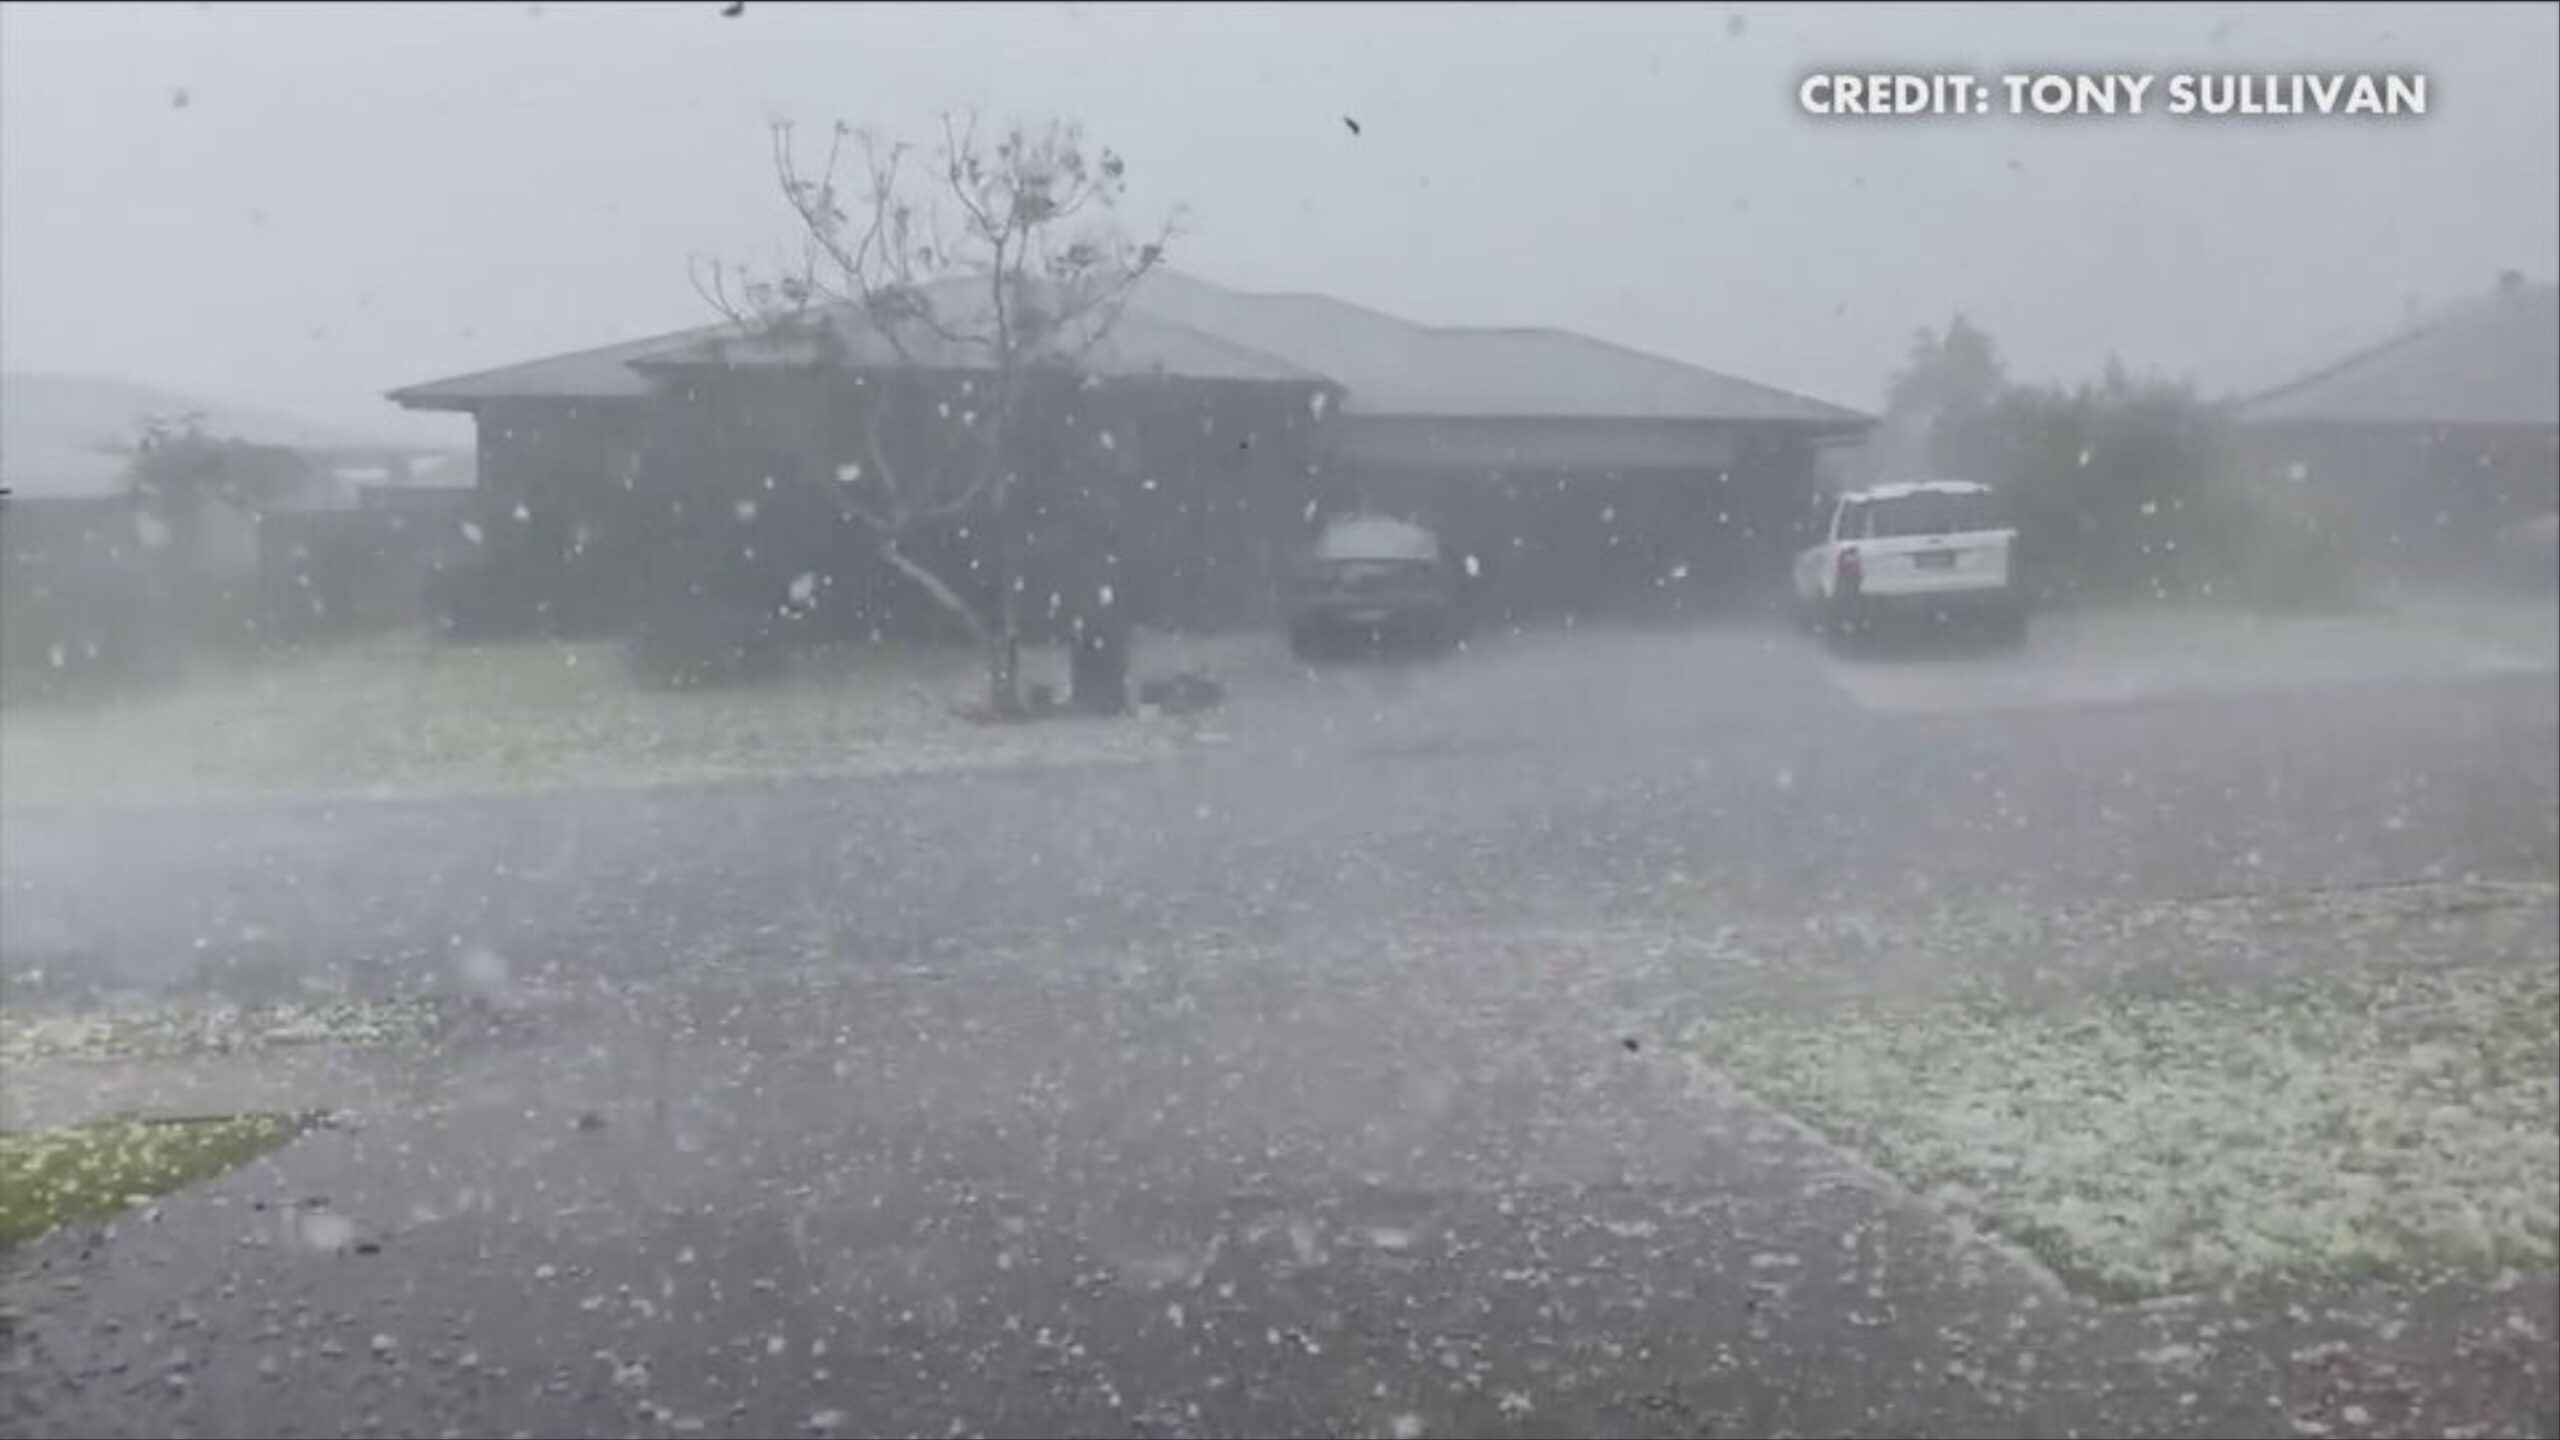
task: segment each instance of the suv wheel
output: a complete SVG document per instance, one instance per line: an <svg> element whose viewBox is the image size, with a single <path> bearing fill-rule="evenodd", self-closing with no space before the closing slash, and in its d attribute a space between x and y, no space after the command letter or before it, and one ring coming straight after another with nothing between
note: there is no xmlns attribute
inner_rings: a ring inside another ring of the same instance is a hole
<svg viewBox="0 0 2560 1440"><path fill-rule="evenodd" d="M1867 627L1864 618L1852 604L1834 598L1820 613L1818 627L1830 650L1839 654L1849 653L1856 649Z"/></svg>
<svg viewBox="0 0 2560 1440"><path fill-rule="evenodd" d="M2029 612L2024 603L2011 603L1998 611L1993 620L1993 637L1996 643L2005 648L2017 648L2023 646L2028 638Z"/></svg>

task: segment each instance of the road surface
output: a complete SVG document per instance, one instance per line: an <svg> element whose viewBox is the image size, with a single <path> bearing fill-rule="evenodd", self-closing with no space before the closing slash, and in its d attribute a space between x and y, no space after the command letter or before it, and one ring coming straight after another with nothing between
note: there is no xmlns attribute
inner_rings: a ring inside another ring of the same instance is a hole
<svg viewBox="0 0 2560 1440"><path fill-rule="evenodd" d="M2244 663L2144 682L2066 651L2031 652L1968 709L1925 660L1833 661L1783 636L1715 629L1500 642L1446 664L1241 679L1212 744L1153 766L475 799L252 802L6 814L1 955L22 995L326 985L472 994L494 1018L432 1050L335 1062L319 1081L347 1120L117 1229L60 1233L11 1258L3 1433L1819 1434L2294 1433L2296 1424L2531 1424L2554 1407L2551 1281L2135 1309L2094 1304L1683 1062L1671 1031L1742 964L1787 969L1789 934L1849 915L1885 934L1950 914L2469 877L2547 882L2560 862L2559 727L2548 658L2529 651L2278 674ZM2338 1401L2334 1338L2408 1376Z"/></svg>

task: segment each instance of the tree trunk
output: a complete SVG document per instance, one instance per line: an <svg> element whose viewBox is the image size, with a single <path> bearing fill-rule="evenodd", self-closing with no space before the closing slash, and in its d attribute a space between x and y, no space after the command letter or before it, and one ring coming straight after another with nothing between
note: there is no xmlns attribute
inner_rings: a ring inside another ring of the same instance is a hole
<svg viewBox="0 0 2560 1440"><path fill-rule="evenodd" d="M989 664L990 704L996 715L1013 718L1023 713L1020 674L1019 618L1018 595L1022 548L1017 486L1009 475L1000 481L994 496L994 549L997 565L998 611Z"/></svg>
<svg viewBox="0 0 2560 1440"><path fill-rule="evenodd" d="M882 543L878 548L879 557L960 619L988 658L989 702L995 714L1008 717L1020 714L1018 623L1015 599L1010 578L1005 579L997 621L991 625L956 591L932 571L899 550L894 543Z"/></svg>
<svg viewBox="0 0 2560 1440"><path fill-rule="evenodd" d="M1008 717L1020 715L1022 708L1019 680L1020 660L1017 599L1012 577L1009 573L1001 578L1002 588L998 621L989 654L990 704L996 714Z"/></svg>
<svg viewBox="0 0 2560 1440"><path fill-rule="evenodd" d="M1077 711L1095 715L1119 715L1128 709L1128 629L1108 610L1082 621L1076 628L1070 675L1070 701Z"/></svg>

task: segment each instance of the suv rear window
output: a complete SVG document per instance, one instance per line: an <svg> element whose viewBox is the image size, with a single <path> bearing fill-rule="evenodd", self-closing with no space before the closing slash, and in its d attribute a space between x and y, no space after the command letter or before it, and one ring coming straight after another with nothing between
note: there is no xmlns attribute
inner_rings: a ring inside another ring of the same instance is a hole
<svg viewBox="0 0 2560 1440"><path fill-rule="evenodd" d="M1899 538L1972 532L2006 528L2004 512L1996 496L1985 493L1923 492L1870 502L1865 508L1865 534L1871 538Z"/></svg>
<svg viewBox="0 0 2560 1440"><path fill-rule="evenodd" d="M1319 563L1376 562L1436 563L1440 557L1439 541L1429 530L1407 522L1384 517L1364 516L1335 521L1320 535L1313 548L1313 556Z"/></svg>

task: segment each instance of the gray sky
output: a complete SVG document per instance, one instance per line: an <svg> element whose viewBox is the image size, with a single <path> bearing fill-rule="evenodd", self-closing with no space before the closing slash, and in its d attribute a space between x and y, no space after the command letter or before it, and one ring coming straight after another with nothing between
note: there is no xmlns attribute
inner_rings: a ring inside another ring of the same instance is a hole
<svg viewBox="0 0 2560 1440"><path fill-rule="evenodd" d="M1074 117L1129 158L1133 212L1190 211L1175 264L1231 286L1319 290L1430 322L1560 325L1850 404L1874 405L1912 330L1962 308L1992 329L2022 374L2085 374L2111 352L2218 387L2265 384L2389 330L2407 306L2483 289L2504 266L2549 277L2560 249L2560 7L1580 7L928 8L680 5L276 8L229 5L0 8L0 365L113 375L408 438L468 434L459 422L405 420L379 394L391 386L705 321L685 274L688 253L762 254L789 232L769 171L763 126L777 116L924 133L943 107ZM1806 67L2426 68L2435 113L2411 122L1958 121L1823 123L1798 114L1794 83Z"/></svg>

